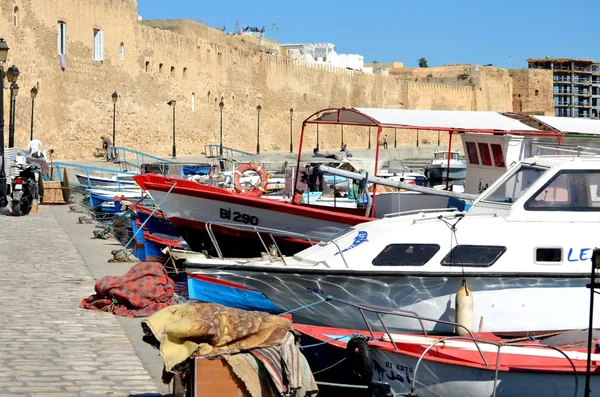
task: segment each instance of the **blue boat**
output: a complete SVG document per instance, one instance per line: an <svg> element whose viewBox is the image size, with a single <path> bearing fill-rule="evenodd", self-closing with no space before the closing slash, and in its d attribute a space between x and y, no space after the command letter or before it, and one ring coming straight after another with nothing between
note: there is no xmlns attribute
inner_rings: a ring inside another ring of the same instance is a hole
<svg viewBox="0 0 600 397"><path fill-rule="evenodd" d="M284 312L269 300L261 291L248 288L240 285L195 273L188 273L187 277L189 298L205 302L221 304L227 306L246 310L263 311L275 314Z"/></svg>
<svg viewBox="0 0 600 397"><path fill-rule="evenodd" d="M175 237L179 237L181 235L166 216L160 210L156 210L153 214L153 208L143 205L131 205L130 208L134 211L137 217L142 223L146 222L145 226L151 234L161 234Z"/></svg>
<svg viewBox="0 0 600 397"><path fill-rule="evenodd" d="M137 201L141 199L143 194L141 189L132 190L124 191L115 191L99 189L87 189L91 207L96 207L100 206L103 202L110 202L114 201L116 196L132 201Z"/></svg>
<svg viewBox="0 0 600 397"><path fill-rule="evenodd" d="M132 222L132 229L134 237L133 255L141 261L145 261L146 259L144 243L144 231L140 230L141 226L139 219L134 219Z"/></svg>
<svg viewBox="0 0 600 397"><path fill-rule="evenodd" d="M145 260L148 262L154 262L165 263L167 256L161 251L167 247L178 249L190 249L185 242L172 236L157 233L156 235L145 231L143 236L144 240Z"/></svg>

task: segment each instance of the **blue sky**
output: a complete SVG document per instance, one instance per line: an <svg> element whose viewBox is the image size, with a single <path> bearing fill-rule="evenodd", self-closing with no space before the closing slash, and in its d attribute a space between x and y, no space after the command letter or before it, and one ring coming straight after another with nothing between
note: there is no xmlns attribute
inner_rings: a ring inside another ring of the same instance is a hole
<svg viewBox="0 0 600 397"><path fill-rule="evenodd" d="M183 19L199 20L212 27L225 25L230 32L235 25L265 27L267 36L283 43L328 42L335 44L337 53L355 53L363 55L366 63L375 60L382 62L400 61L409 67L417 65L417 58L426 57L430 66L458 63L490 64L501 67L509 67L509 55L512 67L526 67L526 57L562 57L593 58L600 62L600 48L593 32L598 20L595 0L581 0L573 3L556 0L440 0L418 1L386 0L372 1L327 1L305 0L297 2L286 0L241 1L155 0L138 0L138 13L145 19ZM572 19L565 19L570 11L577 16Z"/></svg>

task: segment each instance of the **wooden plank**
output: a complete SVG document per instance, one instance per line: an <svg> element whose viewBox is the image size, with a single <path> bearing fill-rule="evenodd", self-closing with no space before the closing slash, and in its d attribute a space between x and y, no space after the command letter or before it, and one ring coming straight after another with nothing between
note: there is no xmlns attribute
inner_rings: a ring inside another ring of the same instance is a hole
<svg viewBox="0 0 600 397"><path fill-rule="evenodd" d="M42 204L64 204L65 202L63 196L63 191L62 186L60 181L43 181L43 188L44 194L42 198Z"/></svg>
<svg viewBox="0 0 600 397"><path fill-rule="evenodd" d="M210 359L195 358L194 363L193 376L194 380L193 397L251 397L242 381L237 378L237 377L229 367L225 360L221 359L209 360Z"/></svg>

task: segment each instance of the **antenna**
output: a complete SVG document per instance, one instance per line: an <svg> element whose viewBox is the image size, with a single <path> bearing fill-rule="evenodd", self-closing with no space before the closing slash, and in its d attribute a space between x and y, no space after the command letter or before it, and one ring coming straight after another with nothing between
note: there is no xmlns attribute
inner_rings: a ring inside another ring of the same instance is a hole
<svg viewBox="0 0 600 397"><path fill-rule="evenodd" d="M511 55L509 55L508 58L509 64L508 68L511 69Z"/></svg>

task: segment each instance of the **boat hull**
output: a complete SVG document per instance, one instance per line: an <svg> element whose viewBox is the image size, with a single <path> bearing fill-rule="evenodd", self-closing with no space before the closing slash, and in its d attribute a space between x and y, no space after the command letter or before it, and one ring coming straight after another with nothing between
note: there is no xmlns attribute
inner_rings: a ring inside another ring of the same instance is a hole
<svg viewBox="0 0 600 397"><path fill-rule="evenodd" d="M177 239L173 239L172 236L151 234L146 232L144 235L144 240L145 262L158 262L162 264L166 263L167 257L162 251L164 248L169 247L174 248L183 249L183 247Z"/></svg>
<svg viewBox="0 0 600 397"><path fill-rule="evenodd" d="M345 274L335 275L325 269L317 272L311 269L304 269L300 272L280 266L262 270L244 270L251 266L241 265L218 269L218 264L212 265L197 264L187 265L188 273L196 273L256 290L262 292L272 303L284 312L319 302L323 302L294 312L294 321L308 324L358 329L368 329L359 311L338 302L325 302L328 296L353 302L386 308L411 311L430 318L451 321L455 319L455 296L462 284L462 276L408 276L400 274L379 275L349 271ZM512 276L481 276L465 277L474 296L474 323L470 328L490 332L513 334L536 331L586 328L589 314L588 304L576 305L572 302L587 302L590 294L586 287L587 277L528 277L516 274ZM419 322L414 319L384 314L387 327L402 332L420 330ZM454 326L425 322L424 327L428 332L454 332ZM371 326L380 330L382 326L375 315L366 314ZM600 326L600 307L595 309L596 318L595 326Z"/></svg>
<svg viewBox="0 0 600 397"><path fill-rule="evenodd" d="M438 166L432 165L428 170L428 178L432 180L446 179L447 178L451 180L462 179L466 179L466 166L451 166L449 174L448 173L448 168L444 166Z"/></svg>

